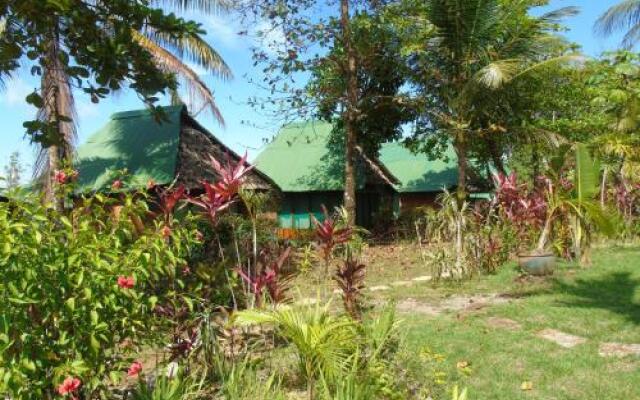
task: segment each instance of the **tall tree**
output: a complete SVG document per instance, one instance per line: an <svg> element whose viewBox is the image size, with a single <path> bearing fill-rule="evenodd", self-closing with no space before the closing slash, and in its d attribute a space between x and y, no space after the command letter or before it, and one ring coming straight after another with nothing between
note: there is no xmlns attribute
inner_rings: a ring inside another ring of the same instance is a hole
<svg viewBox="0 0 640 400"><path fill-rule="evenodd" d="M552 34L558 28L558 19L577 13L576 8L568 7L536 17L529 12L533 7L540 5L540 1L500 0L404 0L394 11L395 19L405 38L405 52L412 70L412 80L420 95L421 113L416 125L415 138L422 148L432 153L451 143L455 149L458 161L458 181L457 196L460 201L466 198L468 181L470 148L489 134L501 132L491 119L494 96L501 96L499 91L527 74L572 58L568 56L551 57L550 49L555 48L557 41Z"/></svg>
<svg viewBox="0 0 640 400"><path fill-rule="evenodd" d="M283 3L277 0L264 0L252 3L249 15L269 21L269 31L281 32L284 41L268 51L258 47L254 55L257 64L263 65L264 79L259 83L271 93L266 98L253 100L253 104L262 109L269 104L278 123L286 123L292 120L319 118L334 123L334 138L340 146L344 161L344 203L352 226L356 219L356 153L358 146L375 153L380 143L398 136L403 113L398 94L404 80L398 42L389 31L385 31L380 15L382 9L379 3L341 1L337 3L300 0Z"/></svg>
<svg viewBox="0 0 640 400"><path fill-rule="evenodd" d="M640 38L640 0L624 0L619 3L611 7L596 21L595 27L595 31L605 36L609 36L616 31L626 30L622 43L623 46L628 49L634 46Z"/></svg>
<svg viewBox="0 0 640 400"><path fill-rule="evenodd" d="M345 50L345 57L346 67L344 71L347 84L344 121L346 138L345 143L345 165L344 206L348 213L348 224L354 227L356 219L356 166L355 149L358 138L358 134L356 126L356 110L358 99L358 86L356 72L356 56L351 35L351 25L349 9L349 0L340 0L340 25L342 36L342 45Z"/></svg>

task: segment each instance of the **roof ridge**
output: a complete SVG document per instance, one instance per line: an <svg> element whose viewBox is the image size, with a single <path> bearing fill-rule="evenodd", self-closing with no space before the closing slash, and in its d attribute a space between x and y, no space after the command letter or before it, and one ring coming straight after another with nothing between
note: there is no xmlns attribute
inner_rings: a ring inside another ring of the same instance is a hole
<svg viewBox="0 0 640 400"><path fill-rule="evenodd" d="M146 116L150 116L152 112L150 109L146 108L141 109L122 111L114 113L110 116L110 120L117 120L124 119L141 117ZM183 105L175 105L171 106L158 106L163 110L168 113L172 113L181 111L186 107Z"/></svg>

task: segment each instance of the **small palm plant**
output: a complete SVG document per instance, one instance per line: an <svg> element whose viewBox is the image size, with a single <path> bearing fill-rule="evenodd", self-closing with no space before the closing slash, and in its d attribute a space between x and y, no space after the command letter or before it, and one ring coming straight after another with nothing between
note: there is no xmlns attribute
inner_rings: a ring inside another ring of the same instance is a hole
<svg viewBox="0 0 640 400"><path fill-rule="evenodd" d="M314 306L297 308L281 306L268 310L245 310L234 314L233 319L235 324L243 326L257 324L269 324L274 326L276 334L294 346L297 352L299 369L306 381L308 397L311 400L315 399L315 387L320 377L333 384L342 374L347 365L346 360L353 354L357 335L356 326L352 320L346 317L332 315L329 309L330 303L323 306L319 304Z"/></svg>

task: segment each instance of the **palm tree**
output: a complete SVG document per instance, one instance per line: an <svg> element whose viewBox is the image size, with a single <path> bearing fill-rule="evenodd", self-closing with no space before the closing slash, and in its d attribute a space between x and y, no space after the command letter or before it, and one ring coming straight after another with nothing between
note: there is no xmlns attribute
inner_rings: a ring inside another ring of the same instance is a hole
<svg viewBox="0 0 640 400"><path fill-rule="evenodd" d="M454 146L458 160L458 201L465 200L468 177L468 153L473 135L483 130L482 120L491 112L482 107L491 96L498 96L497 90L505 87L519 77L544 67L566 61L572 57L550 57L551 49L557 48L559 40L551 34L560 19L576 13L577 8L567 7L535 18L528 13L531 6L523 2L507 3L497 0L426 0L425 5L425 15L430 24L425 47L426 63L418 65L421 71L428 71L426 77L418 78L428 104L433 105L427 109L429 129L446 133Z"/></svg>
<svg viewBox="0 0 640 400"><path fill-rule="evenodd" d="M595 28L596 32L604 36L610 36L613 32L621 30L626 30L622 43L624 47L630 49L635 45L640 37L640 0L624 0L619 3L611 7L596 21Z"/></svg>
<svg viewBox="0 0 640 400"><path fill-rule="evenodd" d="M186 87L193 113L198 113L204 109L208 109L220 124L224 126L224 120L217 106L212 92L193 69L187 63L191 63L222 79L229 79L233 76L229 67L218 53L198 33L180 38L176 38L149 28L139 31L131 30L132 38L152 55L159 68L169 73L175 74L182 86ZM34 171L34 176L43 178L44 189L48 199L53 199L52 192L53 172L64 163L71 163L77 135L77 120L71 85L58 56L62 45L58 32L51 32L49 43L49 53L43 71L41 83L41 93L43 100L43 107L38 111L37 120L53 124L57 133L57 138L38 150ZM219 12L221 3L215 0L158 0L157 3L163 4L167 7L184 11L196 11L206 13ZM173 92L171 96L174 103L182 102L177 93ZM200 106L196 109L198 101Z"/></svg>

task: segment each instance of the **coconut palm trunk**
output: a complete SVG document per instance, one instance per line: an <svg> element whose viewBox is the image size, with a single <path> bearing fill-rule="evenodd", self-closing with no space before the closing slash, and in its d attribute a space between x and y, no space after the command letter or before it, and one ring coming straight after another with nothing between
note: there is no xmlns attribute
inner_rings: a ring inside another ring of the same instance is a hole
<svg viewBox="0 0 640 400"><path fill-rule="evenodd" d="M54 175L56 170L60 169L63 164L70 163L72 158L74 145L77 138L77 131L74 123L76 116L73 96L70 83L63 64L60 60L60 39L57 31L53 31L47 44L48 52L41 80L41 94L43 101L43 105L37 113L37 119L54 127L54 133L47 137L48 146L40 148L36 157L35 172L36 176L41 178L45 195L45 200L54 205L58 209L63 209L62 199L56 199Z"/></svg>
<svg viewBox="0 0 640 400"><path fill-rule="evenodd" d="M457 189L457 199L460 206L466 199L467 195L467 175L468 165L467 148L466 139L463 132L458 132L456 136L455 135L454 145L457 157L458 178Z"/></svg>

